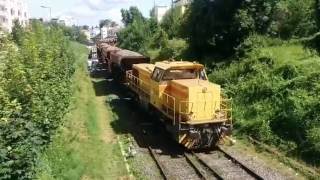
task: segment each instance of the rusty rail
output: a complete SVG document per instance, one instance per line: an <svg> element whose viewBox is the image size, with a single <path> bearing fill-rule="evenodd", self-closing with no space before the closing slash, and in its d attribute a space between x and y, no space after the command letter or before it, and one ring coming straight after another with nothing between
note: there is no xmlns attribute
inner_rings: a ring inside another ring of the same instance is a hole
<svg viewBox="0 0 320 180"><path fill-rule="evenodd" d="M214 169L208 165L205 161L200 158L199 155L195 154L197 153L192 153L193 156L197 159L199 163L205 167L205 168L209 170L212 175L217 179L219 180L223 180L224 179L222 175L223 174L218 171L219 170Z"/></svg>
<svg viewBox="0 0 320 180"><path fill-rule="evenodd" d="M222 147L218 146L217 145L217 150L221 152L229 159L233 162L237 164L251 176L256 179L258 180L262 180L265 179L258 174L252 169L247 166L229 153L225 151Z"/></svg>
<svg viewBox="0 0 320 180"><path fill-rule="evenodd" d="M163 179L167 180L170 179L168 174L165 170L163 166L159 160L156 154L153 149L149 146L148 145L149 154L150 152L151 156L155 162L157 166L160 171L161 175L162 175Z"/></svg>

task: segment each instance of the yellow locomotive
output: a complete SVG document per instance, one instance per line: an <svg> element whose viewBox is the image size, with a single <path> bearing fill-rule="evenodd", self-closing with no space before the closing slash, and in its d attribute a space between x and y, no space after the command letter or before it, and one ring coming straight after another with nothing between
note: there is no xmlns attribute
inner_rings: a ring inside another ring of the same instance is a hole
<svg viewBox="0 0 320 180"><path fill-rule="evenodd" d="M181 61L165 61L154 64L133 64L132 69L126 72L126 81L129 88L134 92L134 96L141 106L161 119L166 126L166 129L170 132L174 139L188 149L202 149L214 147L232 128L231 106L230 102L221 96L221 86L209 82L203 65L197 63Z"/></svg>

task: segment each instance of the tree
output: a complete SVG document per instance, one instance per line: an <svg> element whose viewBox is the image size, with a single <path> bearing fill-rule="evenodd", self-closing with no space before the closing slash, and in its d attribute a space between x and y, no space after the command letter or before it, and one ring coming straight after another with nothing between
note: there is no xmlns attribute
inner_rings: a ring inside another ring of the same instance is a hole
<svg viewBox="0 0 320 180"><path fill-rule="evenodd" d="M144 23L138 20L134 20L133 23L129 24L125 29L121 30L118 34L118 39L119 45L121 48L125 48L130 50L139 52L143 53L146 52L149 43L150 37L148 26Z"/></svg>
<svg viewBox="0 0 320 180"><path fill-rule="evenodd" d="M150 45L153 48L160 49L168 47L168 36L167 34L163 29L159 28L155 33L152 38L152 41Z"/></svg>
<svg viewBox="0 0 320 180"><path fill-rule="evenodd" d="M183 21L182 27L182 31L181 35L188 40L190 46L197 55L200 56L207 54L219 54L225 56L233 54L235 46L243 39L242 35L239 35L239 30L234 25L234 18L238 11L241 5L241 1L228 0L199 0L191 2L192 3L186 12Z"/></svg>
<svg viewBox="0 0 320 180"><path fill-rule="evenodd" d="M82 25L82 29L87 30L91 29L90 28L88 25L84 25L83 27Z"/></svg>
<svg viewBox="0 0 320 180"><path fill-rule="evenodd" d="M11 34L14 41L17 45L22 45L22 40L24 32L24 30L19 21L20 20L15 19L17 20L14 20L14 25L12 29L12 33Z"/></svg>
<svg viewBox="0 0 320 180"><path fill-rule="evenodd" d="M129 26L128 25L133 23L135 21L133 20L138 21L145 21L145 19L142 14L137 7L130 7L129 10L123 9L121 9L122 18L122 22L123 22L125 26Z"/></svg>
<svg viewBox="0 0 320 180"><path fill-rule="evenodd" d="M106 20L100 20L99 27L101 28L105 26L110 26L112 22L112 20L108 19L104 19Z"/></svg>
<svg viewBox="0 0 320 180"><path fill-rule="evenodd" d="M180 32L182 20L182 14L181 9L180 7L176 7L172 9L171 9L166 13L161 22L161 27L165 30L168 35L169 38L171 39L175 37L179 37L181 33Z"/></svg>
<svg viewBox="0 0 320 180"><path fill-rule="evenodd" d="M272 16L272 26L270 27L273 32L280 37L286 39L290 38L294 36L299 37L304 37L309 36L317 32L316 17L315 18L316 10L314 7L315 3L314 0L284 0L286 1L281 1L276 4L275 9Z"/></svg>

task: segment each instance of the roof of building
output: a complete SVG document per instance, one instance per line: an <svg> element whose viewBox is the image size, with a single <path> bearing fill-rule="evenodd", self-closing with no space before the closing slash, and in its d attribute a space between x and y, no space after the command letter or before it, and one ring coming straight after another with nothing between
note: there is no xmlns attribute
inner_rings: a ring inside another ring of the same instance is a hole
<svg viewBox="0 0 320 180"><path fill-rule="evenodd" d="M156 67L158 67L165 70L170 69L183 69L187 68L194 69L194 68L198 69L202 69L204 66L201 64L193 62L185 61L161 61L163 62L158 62L156 63Z"/></svg>

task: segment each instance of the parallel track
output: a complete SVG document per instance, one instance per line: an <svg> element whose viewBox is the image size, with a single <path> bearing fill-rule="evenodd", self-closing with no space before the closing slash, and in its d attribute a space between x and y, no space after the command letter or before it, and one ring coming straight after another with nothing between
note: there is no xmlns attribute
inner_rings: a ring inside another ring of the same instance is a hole
<svg viewBox="0 0 320 180"><path fill-rule="evenodd" d="M264 178L259 175L253 170L241 162L235 157L231 155L231 154L227 152L222 148L219 146L217 146L217 150L221 152L229 159L234 163L238 165L249 174L249 175L258 180L263 180Z"/></svg>
<svg viewBox="0 0 320 180"><path fill-rule="evenodd" d="M168 174L165 170L161 162L159 161L158 156L150 146L148 146L148 149L151 156L155 162L160 172L160 173L163 178L163 179L167 180L169 179L169 175Z"/></svg>
<svg viewBox="0 0 320 180"><path fill-rule="evenodd" d="M223 180L223 177L221 173L211 167L203 160L201 158L199 155L193 152L192 154L198 161L198 162L208 170L209 170L209 171L215 178L219 180ZM205 178L208 179L210 178Z"/></svg>
<svg viewBox="0 0 320 180"><path fill-rule="evenodd" d="M198 165L195 164L189 154L185 153L184 152L184 156L189 164L191 165L196 172L198 176L202 179L203 179L207 180L208 178L206 174L202 172L198 166Z"/></svg>
<svg viewBox="0 0 320 180"><path fill-rule="evenodd" d="M193 152L189 153L185 152L183 155L187 162L195 171L198 177L201 179L207 180L212 179L216 179L221 180L226 179L224 175L219 169L220 168L214 168L211 166L196 153ZM261 180L262 180L265 179L256 173L250 168L245 165L236 158L222 148L217 146L217 150L222 153L225 157L242 169L249 175L254 179ZM168 180L173 179L172 175L168 172L163 164L159 159L159 155L151 148L153 147L148 146L148 149L151 156L155 162L158 168L163 179ZM179 179L178 176L177 178L173 178L175 179Z"/></svg>
<svg viewBox="0 0 320 180"><path fill-rule="evenodd" d="M156 152L149 146L148 147L149 152L156 164L159 170L162 177L166 180L175 179L179 179L179 177L175 178L172 177L167 171L165 167L161 161L160 161L158 156ZM193 154L184 153L183 155L187 162L194 170L199 178L200 179L208 180L213 178L209 178L200 168L199 165L198 165L192 160Z"/></svg>

